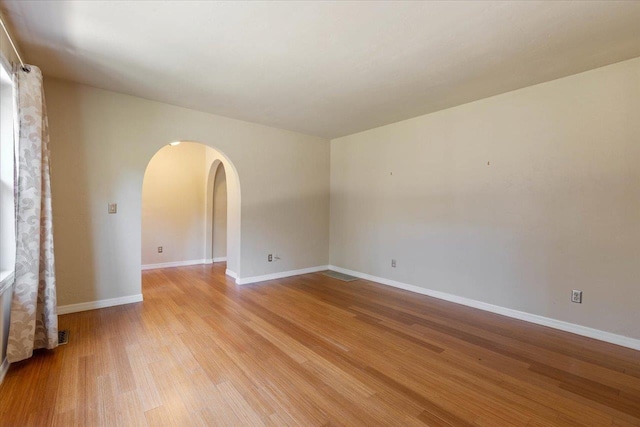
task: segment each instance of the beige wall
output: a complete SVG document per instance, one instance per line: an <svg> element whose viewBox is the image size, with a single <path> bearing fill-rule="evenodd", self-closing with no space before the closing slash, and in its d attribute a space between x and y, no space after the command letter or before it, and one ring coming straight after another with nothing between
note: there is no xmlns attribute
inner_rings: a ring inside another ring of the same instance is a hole
<svg viewBox="0 0 640 427"><path fill-rule="evenodd" d="M640 339L640 116L640 58L564 78L331 141L331 264L372 275ZM570 290L584 290L583 305L570 303ZM397 268L391 268L391 258L397 259Z"/></svg>
<svg viewBox="0 0 640 427"><path fill-rule="evenodd" d="M15 63L19 63L18 57L15 53L10 44L9 40L6 35L4 31L0 31L0 51L3 56L7 61ZM0 16L7 26L7 21L0 10ZM12 33L12 29L8 27L8 30L11 34L12 38L15 42L15 37ZM19 52L21 47L17 46ZM21 51L19 55L24 56Z"/></svg>
<svg viewBox="0 0 640 427"><path fill-rule="evenodd" d="M225 169L223 165L219 165L216 169L214 181L213 194L213 214L211 220L213 224L212 243L212 259L226 258L227 234L227 189Z"/></svg>
<svg viewBox="0 0 640 427"><path fill-rule="evenodd" d="M205 163L207 147L201 144L184 142L176 146L166 146L156 153L150 162L145 173L142 194L142 265L198 260L204 259L203 245L205 237L205 214L204 209L207 171ZM163 253L158 253L158 246L163 246Z"/></svg>
<svg viewBox="0 0 640 427"><path fill-rule="evenodd" d="M51 137L54 225L59 304L63 305L140 294L142 184L144 172L152 156L169 142L177 139L201 142L218 149L233 163L225 164L230 194L229 167L234 167L240 180L241 213L239 277L249 277L328 264L329 194L329 142L323 139L235 120L54 79L45 79ZM109 202L118 202L118 215L109 215L106 209ZM279 253L281 262L267 263L267 253Z"/></svg>

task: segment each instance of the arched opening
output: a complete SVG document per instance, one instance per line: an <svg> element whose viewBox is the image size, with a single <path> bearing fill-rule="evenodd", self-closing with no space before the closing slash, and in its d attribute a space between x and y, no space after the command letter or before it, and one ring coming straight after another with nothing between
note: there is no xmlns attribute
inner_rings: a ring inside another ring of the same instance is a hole
<svg viewBox="0 0 640 427"><path fill-rule="evenodd" d="M221 161L217 160L210 166L208 174L206 196L206 243L205 252L209 257L206 262L210 263L227 262L227 193L226 172L224 166Z"/></svg>
<svg viewBox="0 0 640 427"><path fill-rule="evenodd" d="M145 170L142 192L142 230L141 249L142 270L210 263L215 261L226 262L226 273L236 279L240 269L240 186L237 171L229 159L220 151L204 144L188 141L164 145L150 160Z"/></svg>

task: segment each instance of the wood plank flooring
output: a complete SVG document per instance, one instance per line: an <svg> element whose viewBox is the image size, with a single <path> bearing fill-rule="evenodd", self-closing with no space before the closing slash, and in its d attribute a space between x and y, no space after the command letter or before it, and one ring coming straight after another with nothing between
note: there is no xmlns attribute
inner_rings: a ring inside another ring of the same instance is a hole
<svg viewBox="0 0 640 427"><path fill-rule="evenodd" d="M345 425L440 426L577 426L640 426L640 352L360 280L348 284L317 273L239 287L224 276L224 264L145 271L143 275L144 303L60 316L60 327L71 329L70 343L53 351L40 351L29 361L12 365L0 389L0 426L49 425L74 426L200 425L295 426Z"/></svg>

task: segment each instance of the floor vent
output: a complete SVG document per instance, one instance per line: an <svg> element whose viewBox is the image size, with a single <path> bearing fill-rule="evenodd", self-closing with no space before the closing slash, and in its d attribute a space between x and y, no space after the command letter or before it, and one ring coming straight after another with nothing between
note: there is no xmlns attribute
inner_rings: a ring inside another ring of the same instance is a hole
<svg viewBox="0 0 640 427"><path fill-rule="evenodd" d="M58 345L61 345L68 344L69 340L69 330L61 330L59 331L58 332Z"/></svg>
<svg viewBox="0 0 640 427"><path fill-rule="evenodd" d="M353 276L330 270L321 273L327 276L347 282L358 280L358 278Z"/></svg>

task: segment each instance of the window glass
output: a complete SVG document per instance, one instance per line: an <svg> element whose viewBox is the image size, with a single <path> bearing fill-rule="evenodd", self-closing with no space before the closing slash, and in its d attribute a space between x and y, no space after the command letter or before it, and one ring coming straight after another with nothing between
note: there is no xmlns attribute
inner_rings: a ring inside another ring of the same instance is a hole
<svg viewBox="0 0 640 427"><path fill-rule="evenodd" d="M5 272L14 270L15 254L15 231L14 184L14 109L13 86L10 76L6 69L0 64L0 271Z"/></svg>

